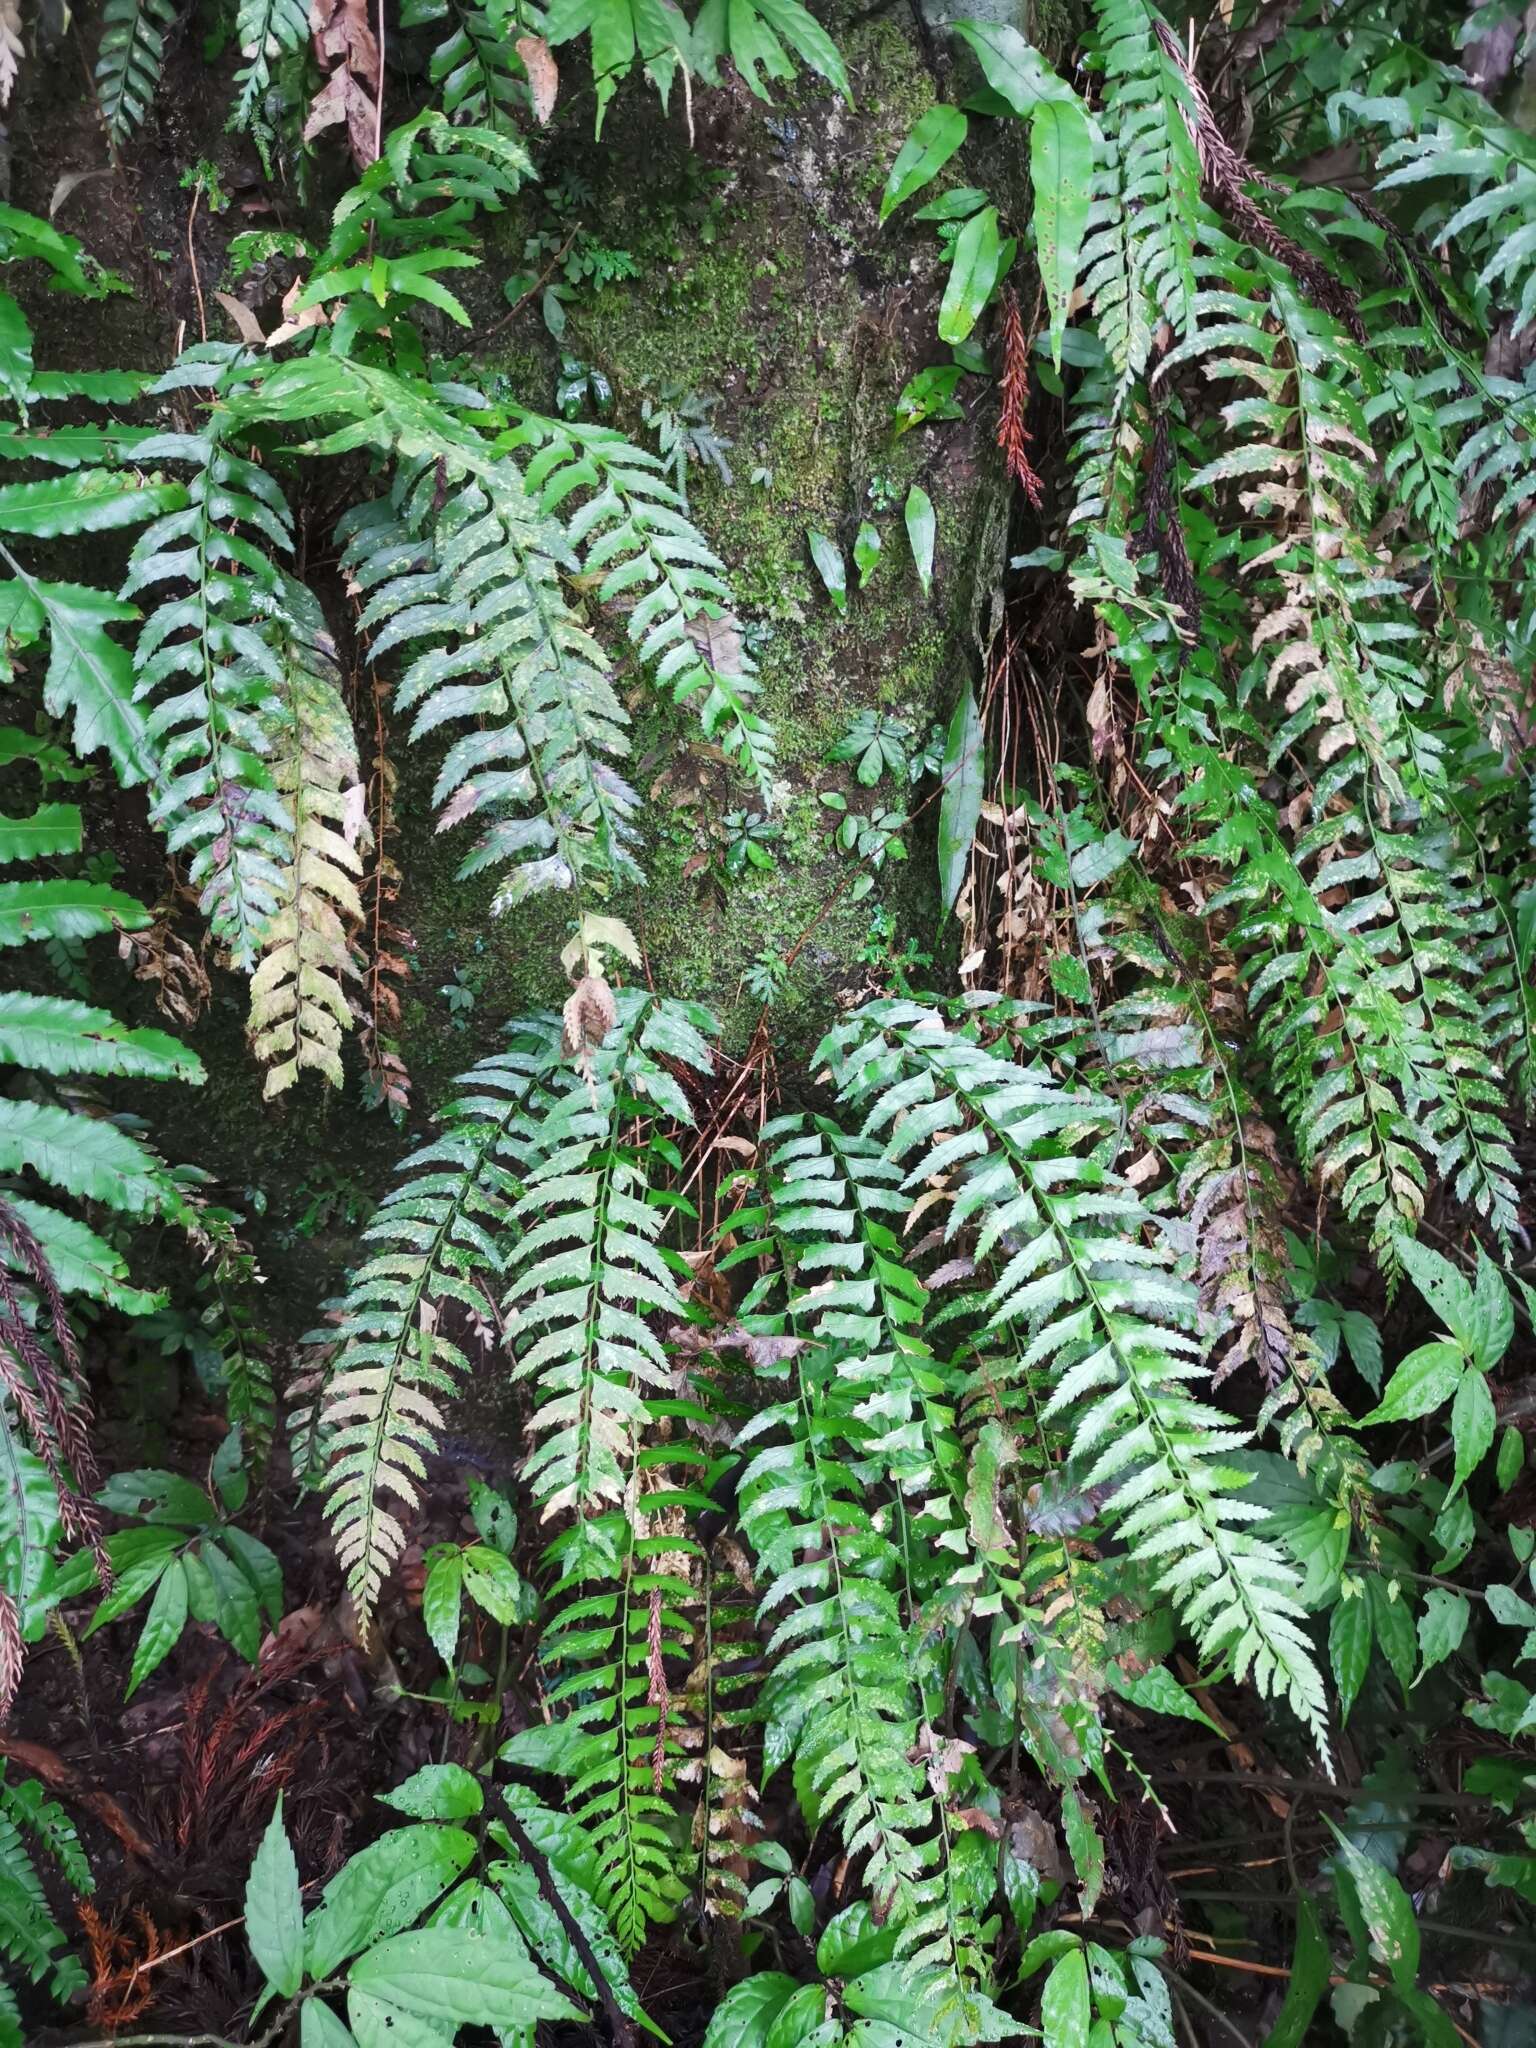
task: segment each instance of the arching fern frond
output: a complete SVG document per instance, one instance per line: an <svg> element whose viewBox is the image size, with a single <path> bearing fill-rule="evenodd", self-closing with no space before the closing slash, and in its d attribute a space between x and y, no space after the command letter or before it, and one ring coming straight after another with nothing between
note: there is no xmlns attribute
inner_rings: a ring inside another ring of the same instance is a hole
<svg viewBox="0 0 1536 2048"><path fill-rule="evenodd" d="M240 0L235 31L245 65L237 75L237 94L230 125L238 129L250 129L259 119L262 100L272 86L274 66L303 49L309 37L309 11L303 0Z"/></svg>
<svg viewBox="0 0 1536 2048"><path fill-rule="evenodd" d="M750 708L758 687L750 661L733 633L732 672L726 673L709 654L725 637L710 630L734 603L723 563L693 525L685 500L667 478L662 460L608 428L559 422L524 412L512 436L513 444L535 449L527 465L527 483L549 513L564 508L568 533L588 574L600 575L599 599L605 603L624 600L628 635L641 660L679 703L691 702L706 736L721 744L771 802L776 749L772 730ZM588 494L572 509L567 502L579 490Z"/></svg>
<svg viewBox="0 0 1536 2048"><path fill-rule="evenodd" d="M627 718L614 692L602 650L571 609L560 587L560 570L574 561L561 531L527 495L516 467L504 459L468 480L440 507L438 465L415 463L399 480L390 505L367 508L344 521L347 571L367 598L363 630L379 629L372 649L376 661L400 646L412 656L393 698L399 712L415 712L409 737L416 742L450 724L466 727L449 748L433 789L442 827L472 819L480 832L459 873L506 867L492 907L500 913L543 889L603 891L615 881L640 879L632 853L636 797L615 766L627 750Z"/></svg>
<svg viewBox="0 0 1536 2048"><path fill-rule="evenodd" d="M1287 1561L1250 1528L1262 1512L1246 1503L1223 1455L1248 1441L1248 1433L1191 1391L1208 1374L1194 1330L1195 1297L1134 1191L1094 1160L1089 1147L1118 1122L1113 1103L1064 1090L1041 1068L1021 1069L985 1050L917 1004L876 1002L833 1031L822 1047L847 1101L866 1110L866 1133L886 1132L889 1155L907 1163L906 1186L950 1180L946 1238L974 1222L977 1258L1008 1252L984 1302L990 1326L1021 1325L1030 1335L1019 1369L1048 1372L1056 1384L1043 1416L1070 1419L1072 1456L1084 1466L1083 1485L1106 1489L1105 1506L1134 1556L1147 1564L1208 1658L1225 1657L1264 1694L1284 1699L1324 1745L1324 1700L1296 1597L1299 1581Z"/></svg>
<svg viewBox="0 0 1536 2048"><path fill-rule="evenodd" d="M613 992L614 1020L603 1043L590 1051L582 1074L567 1068L522 1142L520 1198L510 1218L517 1234L509 1252L503 1312L516 1375L535 1383L527 1479L546 1519L565 1509L586 1516L625 1500L648 1395L670 1383L663 1347L645 1319L655 1314L674 1322L684 1314L675 1276L655 1243L668 1210L652 1198L649 1178L665 1164L669 1127L692 1123L690 1104L668 1061L707 1076L713 1064L702 1034L712 1022L699 1007L624 989ZM651 1120L633 1135L637 1109Z"/></svg>
<svg viewBox="0 0 1536 2048"><path fill-rule="evenodd" d="M306 1410L294 1416L295 1431L318 1430L326 1463L327 1512L352 1594L364 1618L372 1611L384 1579L406 1541L404 1518L417 1501L426 1463L443 1427L443 1401L453 1394L469 1363L462 1347L440 1324L451 1305L481 1313L505 1259L501 1241L513 1195L522 1125L530 1092L558 1056L557 1024L549 1019L515 1034L508 1050L485 1059L460 1080L460 1090L442 1112L442 1134L401 1162L399 1184L386 1196L365 1236L373 1248L336 1308L336 1327L315 1332L312 1343L337 1350L325 1376L317 1414Z"/></svg>

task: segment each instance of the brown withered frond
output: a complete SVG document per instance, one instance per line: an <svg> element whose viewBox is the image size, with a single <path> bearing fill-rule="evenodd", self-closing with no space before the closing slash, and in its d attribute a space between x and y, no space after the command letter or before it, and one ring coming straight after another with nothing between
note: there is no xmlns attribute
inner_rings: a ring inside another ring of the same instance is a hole
<svg viewBox="0 0 1536 2048"><path fill-rule="evenodd" d="M91 1497L101 1484L90 1439L81 1361L62 1295L41 1244L15 1209L0 1198L0 1383L12 1400L34 1451L47 1469L58 1497L61 1523L67 1537L92 1549L103 1588L111 1583L100 1518ZM29 1320L14 1268L25 1274L41 1311L42 1323L58 1350L57 1361Z"/></svg>
<svg viewBox="0 0 1536 2048"><path fill-rule="evenodd" d="M1004 293L1002 339L1003 368L1000 383L1001 409L996 437L1008 474L1020 487L1033 509L1040 510L1043 503L1043 484L1027 453L1031 437L1025 425L1029 392L1028 369L1028 343L1021 318L1017 294L1010 288Z"/></svg>
<svg viewBox="0 0 1536 2048"><path fill-rule="evenodd" d="M407 1112L412 1082L397 1040L401 1025L401 991L411 971L408 957L416 945L412 934L396 920L395 909L402 885L402 872L387 849L396 829L394 802L397 773L389 754L386 706L389 685L370 670L370 701L374 735L366 801L375 851L360 890L365 912L363 931L366 953L359 1009L359 1042L374 1095L398 1121Z"/></svg>

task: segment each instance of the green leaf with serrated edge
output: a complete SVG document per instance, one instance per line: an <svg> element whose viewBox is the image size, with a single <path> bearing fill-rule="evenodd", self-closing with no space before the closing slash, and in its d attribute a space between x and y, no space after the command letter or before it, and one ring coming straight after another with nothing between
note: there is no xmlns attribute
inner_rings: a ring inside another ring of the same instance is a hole
<svg viewBox="0 0 1536 2048"><path fill-rule="evenodd" d="M1398 1249L1401 1262L1415 1286L1444 1325L1447 1332L1470 1354L1475 1348L1477 1309L1474 1287L1451 1261L1428 1245L1405 1237Z"/></svg>
<svg viewBox="0 0 1536 2048"><path fill-rule="evenodd" d="M1519 1429L1511 1425L1505 1428L1501 1435L1496 1465L1496 1483L1501 1493L1509 1491L1525 1467L1525 1448L1523 1436Z"/></svg>
<svg viewBox="0 0 1536 2048"><path fill-rule="evenodd" d="M509 1625L516 1617L521 1586L520 1576L508 1558L487 1546L477 1544L465 1548L460 1559L464 1593L502 1626Z"/></svg>
<svg viewBox="0 0 1536 2048"><path fill-rule="evenodd" d="M108 885L76 880L0 882L0 949L48 939L81 940L121 930L139 930L151 923L150 913L134 899Z"/></svg>
<svg viewBox="0 0 1536 2048"><path fill-rule="evenodd" d="M1133 1704L1155 1713L1196 1721L1222 1736L1224 1731L1164 1665L1155 1665L1134 1677L1125 1675L1117 1662L1112 1662L1107 1668L1107 1675L1115 1692Z"/></svg>
<svg viewBox="0 0 1536 2048"><path fill-rule="evenodd" d="M824 1977L853 1978L892 1960L897 1944L898 1930L877 1925L867 1903L860 1901L836 1915L823 1932L816 1946L816 1966Z"/></svg>
<svg viewBox="0 0 1536 2048"><path fill-rule="evenodd" d="M154 483L112 471L86 470L67 475L0 487L0 532L47 539L98 532L145 521L187 504L187 491L180 483Z"/></svg>
<svg viewBox="0 0 1536 2048"><path fill-rule="evenodd" d="M325 1887L320 1905L309 1916L305 1926L306 1970L314 1978L330 1978L341 1963L369 1944L412 1924L461 1875L475 1857L474 1839L457 1827L428 1825L400 1828L354 1855Z"/></svg>
<svg viewBox="0 0 1536 2048"><path fill-rule="evenodd" d="M1434 1341L1418 1347L1395 1368L1378 1406L1361 1418L1361 1426L1416 1419L1436 1410L1455 1393L1465 1366L1465 1353L1456 1344Z"/></svg>
<svg viewBox="0 0 1536 2048"><path fill-rule="evenodd" d="M1380 1575L1372 1575L1366 1582L1375 1638L1405 1694L1412 1686L1417 1660L1417 1643L1412 1619L1405 1600L1401 1596L1394 1598L1388 1582Z"/></svg>
<svg viewBox="0 0 1536 2048"><path fill-rule="evenodd" d="M1419 1929L1410 1900L1402 1887L1381 1864L1361 1853L1330 1819L1329 1826L1336 1839L1340 1859L1353 1889L1371 1944L1399 1988L1411 1986L1417 1977L1420 1947Z"/></svg>
<svg viewBox="0 0 1536 2048"><path fill-rule="evenodd" d="M77 805L59 803L41 804L31 817L0 817L0 864L21 860L34 860L79 852L81 844L81 815Z"/></svg>
<svg viewBox="0 0 1536 2048"><path fill-rule="evenodd" d="M137 609L98 590L71 584L35 582L23 575L20 580L42 609L49 634L49 662L44 688L44 707L52 717L71 720L74 752L85 757L105 748L119 782L126 788L149 778L155 757L144 709L135 700L135 680L131 653L111 638L106 626L138 619Z"/></svg>
<svg viewBox="0 0 1536 2048"><path fill-rule="evenodd" d="M129 1029L106 1012L70 998L9 991L0 993L0 1065L18 1065L54 1076L82 1074L160 1081L176 1079L196 1086L206 1078L200 1059L176 1039L154 1028Z"/></svg>
<svg viewBox="0 0 1536 2048"><path fill-rule="evenodd" d="M920 118L899 151L888 175L879 208L882 225L892 212L932 180L964 143L969 128L966 116L959 109L938 103Z"/></svg>
<svg viewBox="0 0 1536 2048"><path fill-rule="evenodd" d="M754 1973L729 1989L713 2013L704 2037L703 2048L765 2048L770 2029L798 1987L794 1979L777 1971L767 1970Z"/></svg>
<svg viewBox="0 0 1536 2048"><path fill-rule="evenodd" d="M1315 1905L1303 1895L1297 1903L1297 1932L1286 1993L1281 2009L1263 2044L1263 2048L1305 2048L1317 2009L1328 1986L1331 1969L1331 1955Z"/></svg>
<svg viewBox="0 0 1536 2048"><path fill-rule="evenodd" d="M1536 1627L1536 1607L1513 1587L1496 1584L1485 1588L1484 1599L1489 1611L1497 1621L1506 1626Z"/></svg>
<svg viewBox="0 0 1536 2048"><path fill-rule="evenodd" d="M1040 2014L1044 2041L1052 2048L1088 2048L1092 2018L1087 1958L1079 1945L1060 1957L1052 1967L1043 1987Z"/></svg>
<svg viewBox="0 0 1536 2048"><path fill-rule="evenodd" d="M936 533L936 519L931 499L919 485L915 484L909 489L904 508L904 521L912 556L924 597L931 596Z"/></svg>
<svg viewBox="0 0 1536 2048"><path fill-rule="evenodd" d="M965 340L977 322L999 280L1002 256L996 207L989 206L966 222L955 239L949 274L939 314L938 328L940 340L952 345Z"/></svg>
<svg viewBox="0 0 1536 2048"><path fill-rule="evenodd" d="M1031 117L1042 104L1076 102L1076 96L1015 27L1006 24L976 21L956 21L955 30L974 51L989 86L1015 115Z"/></svg>
<svg viewBox="0 0 1536 2048"><path fill-rule="evenodd" d="M938 831L938 852L941 912L945 915L952 911L963 888L984 794L985 780L984 729L973 686L969 683L949 722L941 773L942 790Z"/></svg>
<svg viewBox="0 0 1536 2048"><path fill-rule="evenodd" d="M1069 1853L1081 1892L1080 1905L1085 1919L1091 1919L1102 1889L1105 1872L1104 1846L1090 1810L1073 1787L1069 1786L1062 1791L1061 1816Z"/></svg>
<svg viewBox="0 0 1536 2048"><path fill-rule="evenodd" d="M1461 1486L1477 1468L1491 1446L1497 1425L1494 1403L1482 1370L1473 1364L1465 1370L1455 1392L1451 1413L1451 1430L1455 1456L1452 1490Z"/></svg>
<svg viewBox="0 0 1536 2048"><path fill-rule="evenodd" d="M366 1991L353 1987L348 1994L348 2018L357 2048L441 2048L447 2037L441 2024L412 2013L407 2013Z"/></svg>
<svg viewBox="0 0 1536 2048"><path fill-rule="evenodd" d="M859 574L859 588L866 587L878 564L881 552L881 538L878 530L872 522L864 520L859 527L854 544L854 561Z"/></svg>
<svg viewBox="0 0 1536 2048"><path fill-rule="evenodd" d="M320 1998L311 1996L305 2000L300 2009L300 2048L359 2048L350 2030Z"/></svg>
<svg viewBox="0 0 1536 2048"><path fill-rule="evenodd" d="M816 570L836 609L845 613L847 605L847 570L842 551L830 537L816 529L807 529L807 540Z"/></svg>
<svg viewBox="0 0 1536 2048"><path fill-rule="evenodd" d="M505 1496L483 1482L472 1480L469 1487L469 1505L476 1529L484 1542L504 1556L511 1557L515 1550L517 1523L515 1512Z"/></svg>
<svg viewBox="0 0 1536 2048"><path fill-rule="evenodd" d="M59 1500L44 1462L18 1440L6 1417L0 1413L0 1579L16 1603L23 1642L34 1642L43 1634L58 1578L54 1563L60 1544Z"/></svg>
<svg viewBox="0 0 1536 2048"><path fill-rule="evenodd" d="M30 392L34 370L32 331L19 305L9 293L0 292L0 388L17 408L25 408Z"/></svg>
<svg viewBox="0 0 1536 2048"><path fill-rule="evenodd" d="M261 1635L260 1616L256 1594L250 1582L215 1540L205 1537L200 1546L200 1556L213 1584L216 1604L215 1621L220 1632L241 1657L253 1665L258 1659Z"/></svg>
<svg viewBox="0 0 1536 2048"><path fill-rule="evenodd" d="M1329 1657L1339 1695L1341 1720L1347 1721L1360 1691L1368 1666L1373 1634L1371 1604L1362 1591L1351 1598L1340 1598L1331 1614L1329 1632Z"/></svg>
<svg viewBox="0 0 1536 2048"><path fill-rule="evenodd" d="M253 1860L244 1896L246 1933L253 1955L279 1997L290 1998L297 1994L303 1975L304 1946L302 1898L296 1861L283 1824L281 1792Z"/></svg>
<svg viewBox="0 0 1536 2048"><path fill-rule="evenodd" d="M1491 1372L1502 1358L1514 1334L1514 1313L1511 1295L1502 1275L1480 1244L1477 1248L1472 1327L1473 1356L1485 1372Z"/></svg>
<svg viewBox="0 0 1536 2048"><path fill-rule="evenodd" d="M436 2022L507 2029L531 2027L543 2020L581 2020L584 2016L538 1969L523 1943L459 1928L431 1927L388 1937L368 1949L349 1968L349 1983L395 2009Z"/></svg>
<svg viewBox="0 0 1536 2048"><path fill-rule="evenodd" d="M1465 1635L1470 1615L1469 1603L1462 1594L1437 1586L1426 1593L1417 1626L1421 1663L1421 1675L1443 1662L1457 1651Z"/></svg>
<svg viewBox="0 0 1536 2048"><path fill-rule="evenodd" d="M454 1820L473 1817L482 1811L484 1800L483 1790L478 1778L458 1764L445 1763L424 1766L398 1786L379 1796L383 1803L413 1818L423 1820Z"/></svg>
<svg viewBox="0 0 1536 2048"><path fill-rule="evenodd" d="M445 1547L429 1560L422 1596L422 1618L429 1637L444 1663L451 1666L455 1657L460 1626L463 1582L462 1556L457 1548Z"/></svg>
<svg viewBox="0 0 1536 2048"><path fill-rule="evenodd" d="M165 1659L180 1639L187 1617L187 1585L180 1560L172 1558L161 1572L136 1645L124 1698L130 1700L139 1686Z"/></svg>
<svg viewBox="0 0 1536 2048"><path fill-rule="evenodd" d="M220 1541L230 1558L250 1584L268 1624L275 1631L282 1621L283 1597L281 1566L270 1548L231 1522L222 1529Z"/></svg>

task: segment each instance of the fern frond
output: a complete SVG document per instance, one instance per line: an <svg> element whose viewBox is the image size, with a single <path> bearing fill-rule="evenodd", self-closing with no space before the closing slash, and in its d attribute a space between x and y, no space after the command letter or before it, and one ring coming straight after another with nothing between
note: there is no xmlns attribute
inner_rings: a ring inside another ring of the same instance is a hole
<svg viewBox="0 0 1536 2048"><path fill-rule="evenodd" d="M693 525L685 499L667 478L665 463L609 428L565 423L521 412L512 441L535 451L527 463L526 481L546 511L555 514L579 490L588 494L566 514L568 538L581 553L584 572L601 577L598 596L604 604L625 600L627 633L641 660L679 703L692 702L706 737L713 739L754 779L766 801L772 802L776 757L773 731L749 707L758 687L749 657L737 651L729 674L706 657L712 643L710 624L729 612L734 602L723 564Z"/></svg>
<svg viewBox="0 0 1536 2048"><path fill-rule="evenodd" d="M758 1615L774 1624L767 1651L774 1664L763 1697L769 1755L795 1752L806 1774L819 1820L836 1823L849 1855L866 1858L866 1879L880 1911L908 1922L923 1916L919 1889L927 1873L933 1814L924 1776L909 1760L920 1707L897 1592L900 1577L898 1555L872 1515L852 1464L866 1432L853 1420L847 1392L838 1383L836 1352L812 1343L789 1363L790 1391L747 1422L737 1441L753 1447L737 1491L743 1529L755 1551L764 1585Z"/></svg>
<svg viewBox="0 0 1536 2048"><path fill-rule="evenodd" d="M402 27L441 26L447 31L428 59L428 75L437 91L443 115L456 124L481 124L516 134L518 112L527 110L527 87L515 58L508 27L494 23L488 10L467 0L415 0L403 11Z"/></svg>
<svg viewBox="0 0 1536 2048"><path fill-rule="evenodd" d="M686 1888L678 1862L670 1791L681 1752L665 1679L665 1658L685 1655L693 1630L684 1610L693 1600L692 1588L675 1571L677 1538L648 1531L644 1496L628 1513L595 1516L558 1538L550 1552L562 1573L551 1594L556 1613L544 1636L543 1653L553 1675L550 1701L564 1710L558 1722L558 1768L568 1782L568 1807L592 1844L598 1867L597 1896L624 1954L637 1952L651 1924L671 1921ZM518 1762L520 1744L516 1737L502 1754Z"/></svg>
<svg viewBox="0 0 1536 2048"><path fill-rule="evenodd" d="M1181 71L1168 57L1158 33L1163 17L1145 0L1098 0L1094 43L1104 78L1105 114L1094 193L1080 271L1106 351L1122 384L1143 375L1149 367L1155 325L1165 318L1179 343L1196 332L1198 284L1197 251L1224 238L1201 193L1200 163L1193 136L1195 108Z"/></svg>
<svg viewBox="0 0 1536 2048"><path fill-rule="evenodd" d="M165 55L165 37L177 18L174 0L107 0L103 10L103 30L95 72L98 103L112 139L120 143L144 121L160 81Z"/></svg>
<svg viewBox="0 0 1536 2048"><path fill-rule="evenodd" d="M430 1454L443 1428L443 1405L469 1367L464 1350L439 1324L450 1303L480 1312L504 1262L500 1239L505 1230L519 1157L516 1145L530 1092L558 1058L557 1023L553 1018L515 1036L509 1049L480 1063L460 1080L461 1090L442 1112L443 1134L401 1162L399 1184L386 1196L365 1236L373 1248L336 1309L337 1328L314 1333L314 1344L340 1347L327 1371L317 1413L302 1411L293 1418L295 1430L317 1429L326 1458L327 1512L354 1601L366 1619L405 1541L405 1516L415 1506Z"/></svg>
<svg viewBox="0 0 1536 2048"><path fill-rule="evenodd" d="M250 129L258 120L262 101L272 85L274 65L305 48L309 34L309 11L303 0L239 0L235 33L245 65L236 75L237 95L229 124L236 129Z"/></svg>
<svg viewBox="0 0 1536 2048"><path fill-rule="evenodd" d="M134 546L123 595L167 585L170 591L145 620L134 655L138 700L148 699L175 683L148 714L147 733L156 758L152 819L166 829L169 851L188 854L190 875L212 930L240 969L254 967L266 927L278 907L293 825L267 765L274 732L283 726L283 671L263 626L270 608L281 603L280 575L267 550L288 553L292 546L291 518L281 490L266 472L225 445L226 414L215 408L197 433L159 435L144 446L148 458L195 464L186 507L157 519ZM189 351L156 391L191 385L218 391L240 362L240 351L211 344Z"/></svg>
<svg viewBox="0 0 1536 2048"><path fill-rule="evenodd" d="M580 1074L569 1069L523 1141L522 1193L511 1215L518 1234L509 1254L503 1311L516 1374L535 1386L527 1478L545 1520L564 1509L591 1515L626 1499L648 1395L671 1382L663 1347L645 1319L648 1314L679 1321L684 1311L672 1270L655 1243L668 1210L651 1198L648 1174L661 1163L665 1131L633 1137L626 1134L637 1098L682 1127L693 1121L687 1097L665 1063L672 1060L706 1076L713 1067L702 1033L711 1022L700 1008L622 989L614 993L614 1022Z"/></svg>
<svg viewBox="0 0 1536 2048"><path fill-rule="evenodd" d="M990 1328L1020 1324L1030 1335L1019 1369L1048 1371L1057 1382L1042 1419L1073 1418L1072 1456L1085 1467L1083 1485L1103 1488L1123 1539L1154 1572L1156 1589L1171 1598L1206 1656L1230 1658L1235 1673L1289 1704L1325 1744L1324 1699L1296 1597L1299 1582L1289 1564L1250 1527L1263 1513L1239 1498L1239 1481L1221 1457L1248 1441L1248 1433L1189 1390L1209 1375L1196 1339L1194 1291L1175 1275L1172 1249L1148 1233L1152 1221L1133 1191L1073 1144L1116 1127L1115 1107L1105 1099L1066 1092L1041 1069L1019 1069L944 1026L934 1012L912 1003L882 1001L835 1029L822 1048L848 1102L866 1107L865 1132L888 1130L888 1156L908 1163L905 1185L931 1184L942 1174L953 1183L945 1236L976 1220L978 1259L1001 1247L1009 1253L984 1302Z"/></svg>
<svg viewBox="0 0 1536 2048"><path fill-rule="evenodd" d="M458 872L467 877L490 867L508 867L492 905L498 914L544 889L575 890L640 879L632 853L636 797L615 766L627 750L627 718L613 689L603 652L566 603L558 571L574 562L563 535L528 496L516 467L503 460L467 482L438 510L438 466L414 464L397 485L392 505L352 515L345 524L347 570L366 598L363 630L380 629L372 647L375 661L400 646L412 656L395 693L396 707L415 714L408 736L414 743L452 723L468 727L449 747L433 789L442 827L473 819L481 835Z"/></svg>
<svg viewBox="0 0 1536 2048"><path fill-rule="evenodd" d="M351 933L363 918L358 886L368 840L356 743L330 639L318 607L308 592L284 577L271 637L284 675L283 722L274 739L271 761L274 790L291 820L291 848L276 909L262 933L262 956L252 978L248 1028L258 1059L272 1063L263 1092L268 1099L291 1086L304 1068L316 1068L336 1088L344 1082L339 1047L352 1019L346 984L359 976Z"/></svg>
<svg viewBox="0 0 1536 2048"><path fill-rule="evenodd" d="M26 1779L16 1786L0 1782L0 1953L35 1984L48 1977L53 1996L61 2002L86 1988L85 1972L77 1959L66 1951L66 1936L50 1907L38 1870L21 1831L23 1824L56 1854L72 1890L79 1892L91 1890L90 1875L73 1828L57 1806L42 1797L42 1787Z"/></svg>

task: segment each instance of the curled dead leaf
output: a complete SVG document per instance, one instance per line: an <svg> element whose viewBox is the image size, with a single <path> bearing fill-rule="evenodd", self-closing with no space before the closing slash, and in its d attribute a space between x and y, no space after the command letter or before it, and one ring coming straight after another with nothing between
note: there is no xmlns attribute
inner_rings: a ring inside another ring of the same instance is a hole
<svg viewBox="0 0 1536 2048"><path fill-rule="evenodd" d="M528 77L531 110L536 123L541 126L546 125L553 111L557 99L559 82L558 68L546 42L540 37L525 35L517 39L514 46Z"/></svg>
<svg viewBox="0 0 1536 2048"><path fill-rule="evenodd" d="M231 294L223 291L216 291L211 295L226 313L242 341L251 347L263 347L268 346L267 339L254 312Z"/></svg>
<svg viewBox="0 0 1536 2048"><path fill-rule="evenodd" d="M591 1051L603 1044L617 1019L613 993L607 982L599 977L586 975L576 984L562 1011L562 1050L584 1067Z"/></svg>

